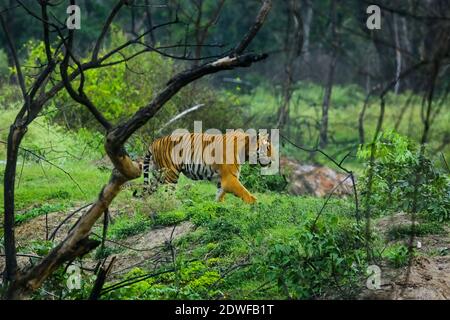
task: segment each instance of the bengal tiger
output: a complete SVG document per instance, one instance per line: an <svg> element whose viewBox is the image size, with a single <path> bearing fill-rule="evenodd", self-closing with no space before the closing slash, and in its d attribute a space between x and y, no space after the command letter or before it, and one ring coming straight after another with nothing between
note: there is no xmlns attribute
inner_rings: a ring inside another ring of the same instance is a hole
<svg viewBox="0 0 450 320"><path fill-rule="evenodd" d="M226 194L230 193L240 198L247 203L253 203L258 199L241 184L239 179L241 164L250 160L264 167L272 163L273 157L272 146L267 134L252 135L241 131L235 131L225 134L187 133L176 135L165 136L155 140L149 147L143 163L144 186L142 192L152 194L160 183L176 184L181 173L193 180L202 180L217 181L217 188L216 201L223 202ZM151 185L149 176L150 171L154 177ZM133 196L137 196L136 190Z"/></svg>

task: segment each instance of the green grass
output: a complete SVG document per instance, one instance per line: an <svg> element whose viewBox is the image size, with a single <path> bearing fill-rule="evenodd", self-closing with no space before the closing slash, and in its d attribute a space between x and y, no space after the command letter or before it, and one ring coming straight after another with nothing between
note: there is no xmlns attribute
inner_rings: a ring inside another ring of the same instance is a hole
<svg viewBox="0 0 450 320"><path fill-rule="evenodd" d="M178 273L171 273L119 290L106 297L113 299L201 299L208 298L255 299L285 299L286 294L277 283L280 275L286 273L288 290L292 297L304 298L318 296L331 290L334 284L329 281L331 267L347 271L338 281L350 296L358 277L359 267L364 259L364 254L360 247L355 223L353 203L349 200L332 199L323 211L312 233L310 229L325 200L311 197L296 197L274 193L256 193L258 204L249 205L229 194L223 204L213 201L216 189L213 183L191 181L183 177L174 191L160 191L139 203L135 202L135 209L139 212L134 216L125 216L113 224L111 234L117 235L117 230L126 230L126 235L143 232L136 227L151 223L151 213L155 216L153 227L172 224L189 219L197 228L176 242ZM163 210L155 212L142 203L153 203L160 199ZM266 291L257 290L267 282L273 286ZM236 270L222 279L221 275L234 266ZM175 202L179 207L173 208L163 202ZM320 268L321 272L311 272L311 267ZM127 277L145 270L133 270ZM307 262L304 272L298 267ZM243 266L249 264L251 268Z"/></svg>
<svg viewBox="0 0 450 320"><path fill-rule="evenodd" d="M58 203L70 204L80 202L89 202L94 200L100 191L102 186L108 181L109 176L108 172L101 171L88 162L65 163L64 170L70 174L73 179L73 181L67 174L55 167L45 164L40 165L34 163L30 163L23 166L23 170L19 167L15 193L16 209L20 211L33 207L40 206L47 203L53 204ZM4 166L0 168L0 176L2 181ZM0 194L3 194L3 184L0 184ZM0 206L3 207L3 196L0 199Z"/></svg>
<svg viewBox="0 0 450 320"><path fill-rule="evenodd" d="M20 211L48 203L52 204L59 203L68 204L81 201L85 202L94 200L104 184L108 181L109 173L98 169L93 163L94 159L101 159L102 138L98 135L85 130L81 130L77 132L68 132L63 128L57 125L51 124L44 118L37 118L30 126L22 142L17 165L16 186L16 209ZM0 141L6 141L9 127L13 120L17 110L11 109L0 111ZM5 167L6 145L0 142L0 184L0 194L3 194L3 180ZM3 207L3 195L0 199L0 206Z"/></svg>
<svg viewBox="0 0 450 320"><path fill-rule="evenodd" d="M114 223L108 228L108 237L115 239L123 239L143 232L147 230L152 224L151 220L147 217L143 215L139 214L135 214L134 216L122 215L115 219Z"/></svg>
<svg viewBox="0 0 450 320"><path fill-rule="evenodd" d="M28 221L39 216L54 212L60 211L66 209L66 205L58 203L56 204L48 204L48 203L38 207L36 207L22 213L16 214L15 217L15 222L16 224L20 224Z"/></svg>

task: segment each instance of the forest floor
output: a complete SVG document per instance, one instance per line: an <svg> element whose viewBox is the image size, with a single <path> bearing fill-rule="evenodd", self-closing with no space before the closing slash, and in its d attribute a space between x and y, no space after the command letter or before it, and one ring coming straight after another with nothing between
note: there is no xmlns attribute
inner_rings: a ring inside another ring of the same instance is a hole
<svg viewBox="0 0 450 320"><path fill-rule="evenodd" d="M417 236L414 240L417 252L412 260L408 264L401 267L394 267L386 261L380 261L378 265L381 269L381 289L377 290L364 289L358 299L391 299L395 300L414 299L450 299L450 278L448 272L450 268L450 230L449 226L444 226L442 231L437 234L428 234L421 236ZM116 258L115 262L109 276L109 280L119 279L123 275L135 267L153 269L159 265L170 261L170 250L166 250L173 241L187 234L194 229L194 225L188 221L184 221L174 226L161 226L148 229L141 233L118 240L107 240L107 246ZM33 241L45 241L57 227L59 229L54 238L61 241L76 221L89 207L77 211L81 206L64 212L55 212L39 216L21 224L16 227L17 243L19 248L29 248ZM404 235L401 239L390 239L389 233L394 229L407 229L412 225L408 214L401 213L392 216L380 218L375 224L375 228L386 240L386 247L399 242L406 243L410 238ZM97 264L95 254L83 260L83 268L92 269ZM30 257L24 256L18 256L19 265L24 267L30 263ZM113 221L120 214L118 210L111 210L111 217ZM66 220L67 212L76 212L72 217ZM94 230L101 230L102 223L98 222ZM0 257L0 270L4 267L4 259Z"/></svg>
<svg viewBox="0 0 450 320"><path fill-rule="evenodd" d="M156 267L167 260L167 247L173 241L179 238L192 230L193 226L189 221L185 221L173 226L161 226L149 229L142 233L118 240L107 239L106 242L109 250L114 252L116 259L110 273L111 280L129 271L135 267ZM30 248L34 242L45 241L49 239L56 229L54 239L56 243L63 240L72 227L80 217L84 213L90 208L88 207L79 206L63 212L54 212L39 216L17 226L16 229L16 239L19 250L18 262L22 267L26 267L29 263L30 257L20 255L20 248ZM97 264L95 256L83 258L83 268L92 268ZM120 214L118 210L110 210L111 219L113 220ZM4 258L0 256L0 270L3 270L4 264ZM96 225L97 230L101 230L103 218ZM67 212L76 212L70 218L66 219L69 216ZM101 233L94 233L100 236Z"/></svg>
<svg viewBox="0 0 450 320"><path fill-rule="evenodd" d="M445 300L450 299L450 257L449 253L450 249L450 228L447 226L443 226L443 230L437 234L430 234L414 237L414 245L417 251L413 258L405 266L398 268L393 267L384 261L380 263L381 272L381 290L364 290L361 296L362 299L380 299L405 300L409 299L420 300ZM411 227L411 222L410 215L403 213L399 213L395 215L381 218L375 226L387 240L387 244L392 244L400 240L389 240L389 234L390 230L402 228L404 231ZM401 240L406 243L410 241L408 236ZM420 225L416 222L416 226Z"/></svg>

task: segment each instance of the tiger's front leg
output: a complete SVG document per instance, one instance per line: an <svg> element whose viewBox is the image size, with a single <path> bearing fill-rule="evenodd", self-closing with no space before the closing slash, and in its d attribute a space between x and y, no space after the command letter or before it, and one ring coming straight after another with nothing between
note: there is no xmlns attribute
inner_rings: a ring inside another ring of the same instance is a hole
<svg viewBox="0 0 450 320"><path fill-rule="evenodd" d="M221 194L222 201L226 192L228 193L232 193L236 196L240 198L245 202L250 204L255 203L257 199L247 190L235 176L231 175L229 176L225 176L221 178L221 186L223 190L223 194ZM221 201L220 197L218 200Z"/></svg>

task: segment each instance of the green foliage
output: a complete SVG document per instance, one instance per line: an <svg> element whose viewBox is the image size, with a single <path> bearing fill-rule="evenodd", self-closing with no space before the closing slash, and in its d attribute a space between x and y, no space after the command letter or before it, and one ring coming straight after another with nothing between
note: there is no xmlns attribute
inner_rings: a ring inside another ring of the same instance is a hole
<svg viewBox="0 0 450 320"><path fill-rule="evenodd" d="M59 203L55 204L45 204L39 207L33 208L25 212L18 214L15 215L15 222L16 224L20 224L28 221L39 216L47 214L53 212L61 211L65 209L66 209L66 205Z"/></svg>
<svg viewBox="0 0 450 320"><path fill-rule="evenodd" d="M222 268L229 268L241 261L247 262L250 266L246 268L238 269L219 286L223 296L230 297L260 298L271 297L286 298L286 286L290 297L307 298L322 296L340 286L349 297L354 293L365 257L361 247L361 242L358 229L351 219L345 218L351 207L343 204L339 208L336 202L329 207L341 209L334 212L326 208L325 215L318 220L315 231L311 231L311 224L321 206L321 200L302 198L294 199L287 196L265 196L259 195L260 201L252 207L227 201L223 204L208 202L193 204L187 208L191 220L199 226L198 230L184 239L181 244L181 248L194 246L193 257L217 257ZM276 284L276 289L262 293L253 290L265 282ZM334 274L335 280L329 281Z"/></svg>
<svg viewBox="0 0 450 320"><path fill-rule="evenodd" d="M137 212L134 216L129 216L124 214L117 217L112 225L109 226L108 231L108 236L114 239L121 239L138 234L144 231L149 228L152 224L151 220L147 217Z"/></svg>
<svg viewBox="0 0 450 320"><path fill-rule="evenodd" d="M182 221L186 220L187 216L186 212L182 209L178 209L180 210L169 211L169 212L157 214L155 218L155 223L158 225L167 226L176 224Z"/></svg>
<svg viewBox="0 0 450 320"><path fill-rule="evenodd" d="M393 266L397 268L402 267L407 265L409 260L409 252L408 247L402 244L395 244L388 247L383 251L382 256L384 258Z"/></svg>
<svg viewBox="0 0 450 320"><path fill-rule="evenodd" d="M10 74L8 60L6 53L3 49L0 49L0 81L3 80L4 82L9 75Z"/></svg>
<svg viewBox="0 0 450 320"><path fill-rule="evenodd" d="M31 151L41 157L52 159L52 163L60 165L66 164L73 161L77 162L81 159L94 159L103 155L103 145L104 137L98 133L92 132L85 128L77 131L67 131L67 129L44 118L38 118L30 125L21 145L22 147ZM0 112L0 122L2 125L2 129L13 123L13 120L18 110L16 108ZM38 157L21 149L19 161L23 158L36 162L41 161ZM0 143L0 158L5 160L6 154L6 146ZM0 130L0 140L7 141L8 130Z"/></svg>
<svg viewBox="0 0 450 320"><path fill-rule="evenodd" d="M284 177L280 174L274 175L261 175L261 166L253 165L246 164L242 166L240 176L240 181L250 190L254 192L264 192L268 191L281 192L285 191L288 183Z"/></svg>
<svg viewBox="0 0 450 320"><path fill-rule="evenodd" d="M375 214L384 214L401 211L411 212L411 210L421 213L428 213L429 217L442 221L450 219L450 182L449 175L438 171L431 160L426 157L416 144L407 138L392 131L379 134L374 146L370 144L361 147L358 153L359 158L368 162L364 174L359 180L362 196L370 198L370 205ZM370 195L368 190L370 177L372 182ZM372 151L374 160L372 166L370 162Z"/></svg>
<svg viewBox="0 0 450 320"><path fill-rule="evenodd" d="M38 256L43 256L47 255L54 246L54 243L50 241L40 240L33 240L26 248L28 252L32 252Z"/></svg>
<svg viewBox="0 0 450 320"><path fill-rule="evenodd" d="M103 247L99 246L95 251L94 255L94 259L97 260L101 260L106 258L110 256L121 252L122 250L123 252L123 248L119 247L106 247L108 246Z"/></svg>
<svg viewBox="0 0 450 320"><path fill-rule="evenodd" d="M354 224L343 224L337 217L333 216L319 224L316 231L311 231L311 217L303 222L298 228L280 228L273 231L268 237L260 239L261 243L260 248L265 248L256 259L259 263L258 269L254 268L256 272L267 277L278 284L280 295L284 295L288 298L307 299L323 296L340 289L340 296L349 297L354 294L360 280L365 256L361 247L362 240L359 236L360 232Z"/></svg>
<svg viewBox="0 0 450 320"><path fill-rule="evenodd" d="M354 206L350 201L332 199L311 231L312 222L321 208L324 200L320 199L284 196L273 193L258 194L258 204L246 205L239 199L230 195L223 204L214 201L215 185L205 182L193 183L183 177L171 197L179 204L178 208L155 213L155 225L167 225L188 219L196 225L196 229L175 242L176 253L176 271L151 276L142 281L110 292L103 299L202 299L229 298L233 299L286 298L286 285L290 296L298 298L325 297L338 286L347 297L354 296L361 271L365 262L365 255L361 247L360 231L354 223ZM119 216L110 228L110 237L120 220L124 219L128 227L137 225L127 221L141 221L139 217ZM136 269L126 275L121 280L146 275L148 271ZM273 284L269 291L257 290L265 283ZM171 264L149 273L154 274L173 266Z"/></svg>
<svg viewBox="0 0 450 320"><path fill-rule="evenodd" d="M105 295L103 299L135 299L139 300L160 299L204 299L215 295L217 291L210 287L220 281L220 275L217 269L211 267L211 263L196 261L177 266L179 271L161 274L119 289ZM143 276L147 274L143 269L135 268L125 275L123 280Z"/></svg>

